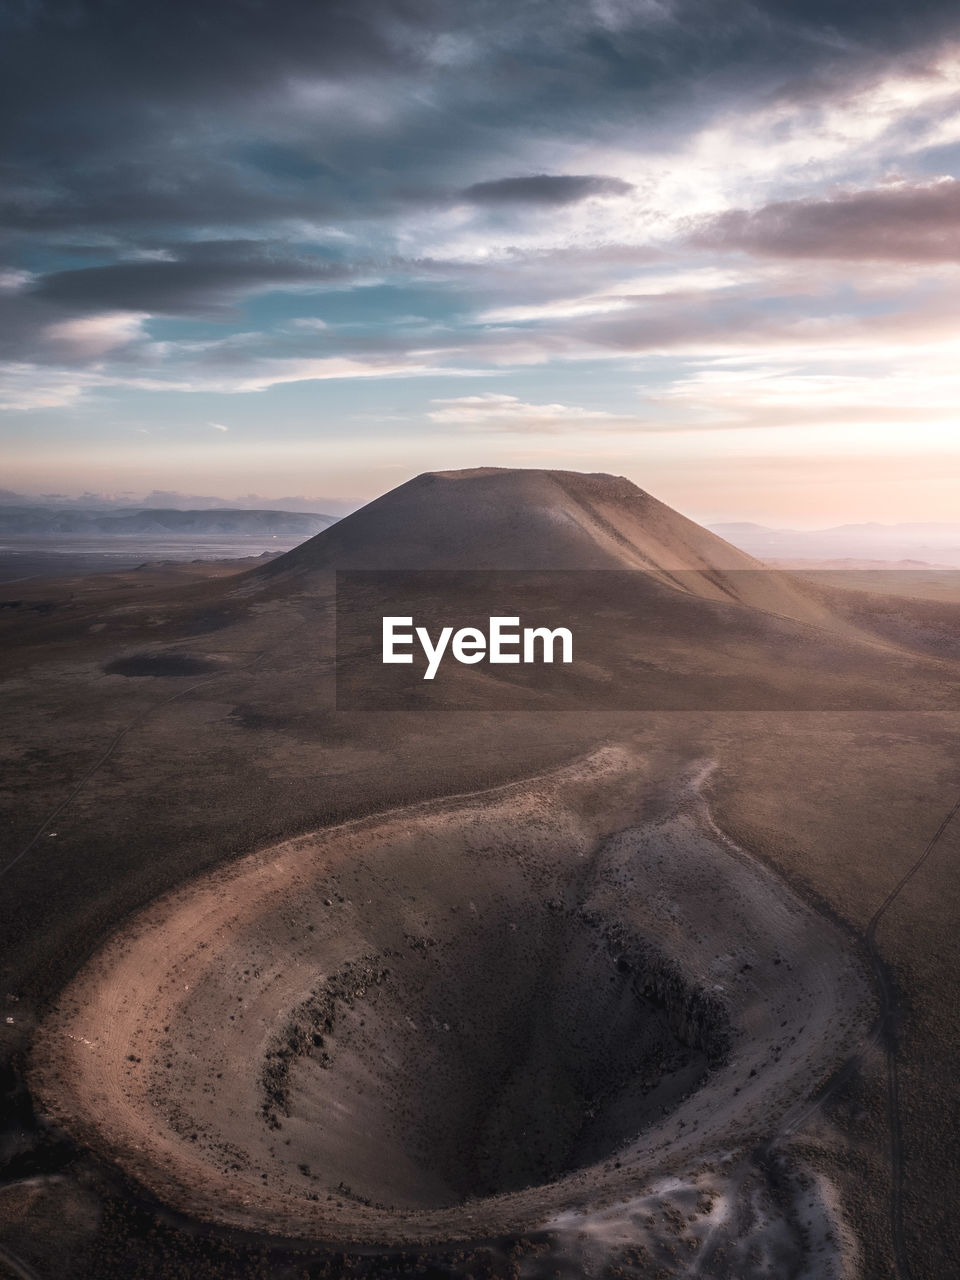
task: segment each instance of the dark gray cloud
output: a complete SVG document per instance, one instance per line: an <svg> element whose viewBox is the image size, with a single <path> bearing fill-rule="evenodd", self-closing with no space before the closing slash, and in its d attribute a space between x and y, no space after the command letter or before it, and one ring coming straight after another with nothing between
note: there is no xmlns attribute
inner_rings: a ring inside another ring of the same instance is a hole
<svg viewBox="0 0 960 1280"><path fill-rule="evenodd" d="M212 313L229 306L247 293L270 288L317 285L346 280L356 273L355 268L308 253L293 251L290 246L250 241L213 241L162 249L158 253L171 255L153 260L123 262L52 272L40 278L29 291L32 298L80 312L127 310L163 314Z"/></svg>
<svg viewBox="0 0 960 1280"><path fill-rule="evenodd" d="M781 92L788 81L826 69L850 88L863 64L928 43L960 18L952 1L922 0L915 4L772 0L665 0L661 5L591 4L578 0L473 0L190 0L0 0L0 166L5 194L0 220L24 234L96 229L129 237L166 228L256 228L288 218L362 218L382 216L398 186L437 190L466 185L519 139L640 129L647 147L676 135L678 110L702 121L726 100ZM557 174L553 179L519 178L467 187L477 201L559 203L575 197L577 177ZM361 86L356 103L323 98L290 105L292 87L317 84Z"/></svg>
<svg viewBox="0 0 960 1280"><path fill-rule="evenodd" d="M254 228L300 217L335 217L350 213L348 202L329 180L271 184L229 159L190 148L176 156L163 148L149 160L133 157L101 162L90 156L90 168L57 172L56 177L39 170L26 173L18 188L7 188L0 200L0 226L25 238L106 232L134 242L146 236L189 231L193 228L227 227Z"/></svg>
<svg viewBox="0 0 960 1280"><path fill-rule="evenodd" d="M442 23L443 4L437 0L224 0L142 0L132 5L123 0L6 0L0 7L0 34L5 52L0 104L18 107L29 101L34 114L10 123L8 138L44 135L51 146L85 136L94 142L99 128L120 132L167 104L186 101L213 107L220 101L257 93L282 78L320 73L342 78L362 72L417 66L422 32ZM127 117L111 119L105 114L110 102L126 102Z"/></svg>
<svg viewBox="0 0 960 1280"><path fill-rule="evenodd" d="M889 51L907 48L923 40L941 35L956 19L956 6L936 0L921 0L908 6L901 0L829 0L757 0L755 9L758 19L784 24L792 24L799 29L819 31L824 47L835 37Z"/></svg>
<svg viewBox="0 0 960 1280"><path fill-rule="evenodd" d="M594 175L558 175L536 174L525 176L504 178L472 184L461 193L466 200L479 204L526 204L550 206L562 206L578 202L592 196L624 196L634 189L632 184L617 178Z"/></svg>
<svg viewBox="0 0 960 1280"><path fill-rule="evenodd" d="M558 155L579 155L569 168L603 168L603 151L679 154L690 132L744 103L772 104L823 84L852 95L860 80L912 50L917 67L950 23L960 29L955 3L838 0L664 0L656 4L602 0L295 0L0 0L0 219L9 240L9 265L36 273L33 281L0 294L0 348L10 359L94 361L114 338L111 360L160 360L156 345L104 312L215 318L219 324L244 297L270 289L322 288L365 277L370 261L413 284L397 315L429 315L433 343L486 351L514 340L497 332L445 336L441 326L490 307L589 293L653 258L644 245L583 241L563 252L528 245L493 262L473 253L484 229L446 235L452 200L468 200L481 211L476 223L504 227L504 243L533 207L545 212L594 197L626 195L631 184L602 173L562 173ZM695 229L700 243L716 248L796 256L955 257L952 190L929 189L908 197L891 190L731 214ZM725 313L709 319L651 304L607 322L575 319L537 334L540 350L562 354L580 340L626 352L677 339L698 325L747 327L750 317ZM265 356L292 359L324 353L375 355L425 338L384 335L383 315L360 300L311 334L292 331L276 306L257 340ZM252 356L242 334L200 358L240 366ZM417 242L417 211L442 228ZM463 244L463 262L430 262L429 254L455 256ZM365 317L373 335L357 332Z"/></svg>
<svg viewBox="0 0 960 1280"><path fill-rule="evenodd" d="M898 185L836 195L832 198L774 202L755 211L731 210L707 222L690 239L697 248L745 251L752 254L789 258L816 258L855 261L960 262L960 182L951 180L922 185Z"/></svg>

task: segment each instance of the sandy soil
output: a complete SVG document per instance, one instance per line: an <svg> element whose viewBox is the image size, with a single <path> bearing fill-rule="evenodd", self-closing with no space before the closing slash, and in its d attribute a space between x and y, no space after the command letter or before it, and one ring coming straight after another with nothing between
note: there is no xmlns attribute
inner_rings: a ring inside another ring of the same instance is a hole
<svg viewBox="0 0 960 1280"><path fill-rule="evenodd" d="M718 1170L788 1127L818 1086L865 1039L871 1008L867 980L839 931L715 829L699 792L708 763L656 794L637 795L629 752L608 750L539 781L349 824L262 851L170 894L133 920L75 979L37 1037L31 1081L46 1111L170 1203L214 1221L338 1243L470 1239L541 1225L561 1215L662 1193L667 1174L693 1182L713 1171L711 1198L737 1196Z"/></svg>

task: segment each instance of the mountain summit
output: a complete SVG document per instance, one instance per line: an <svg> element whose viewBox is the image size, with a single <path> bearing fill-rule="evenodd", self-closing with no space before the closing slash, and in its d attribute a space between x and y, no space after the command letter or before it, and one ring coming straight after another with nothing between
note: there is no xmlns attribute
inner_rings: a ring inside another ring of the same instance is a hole
<svg viewBox="0 0 960 1280"><path fill-rule="evenodd" d="M622 476L554 470L481 468L424 473L387 493L254 573L276 579L300 580L338 570L631 570L643 573L676 590L709 600L733 602L821 626L826 620L824 610L804 587L787 573L771 571L759 561L664 504Z"/></svg>
<svg viewBox="0 0 960 1280"><path fill-rule="evenodd" d="M430 472L419 476L380 497L274 562L269 571L328 569L552 569L725 570L760 569L759 562L657 500L624 477L566 471L483 468L470 470Z"/></svg>

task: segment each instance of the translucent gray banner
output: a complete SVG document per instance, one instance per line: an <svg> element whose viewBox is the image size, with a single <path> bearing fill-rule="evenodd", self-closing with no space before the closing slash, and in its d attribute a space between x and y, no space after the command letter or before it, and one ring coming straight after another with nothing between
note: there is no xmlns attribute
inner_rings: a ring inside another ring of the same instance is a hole
<svg viewBox="0 0 960 1280"><path fill-rule="evenodd" d="M337 573L337 710L703 710L708 711L939 710L960 709L960 571L841 571L813 572L650 569L646 571L353 571Z"/></svg>

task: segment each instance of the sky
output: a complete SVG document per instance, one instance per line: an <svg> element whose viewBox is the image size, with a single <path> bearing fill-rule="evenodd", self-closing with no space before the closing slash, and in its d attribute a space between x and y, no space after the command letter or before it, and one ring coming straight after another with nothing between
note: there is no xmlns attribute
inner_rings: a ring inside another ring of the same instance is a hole
<svg viewBox="0 0 960 1280"><path fill-rule="evenodd" d="M0 485L24 493L314 494L342 502L364 501L425 470L478 466L554 467L621 474L692 517L810 527L847 521L955 520L960 510L960 12L955 3L767 0L142 0L0 0Z"/></svg>

